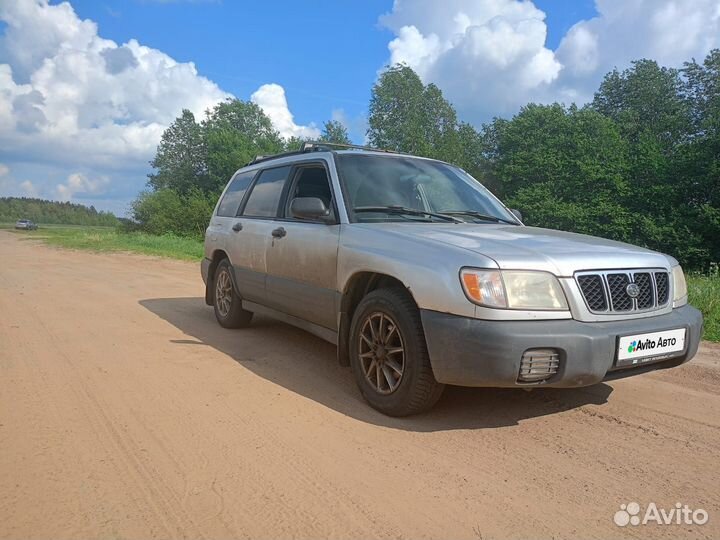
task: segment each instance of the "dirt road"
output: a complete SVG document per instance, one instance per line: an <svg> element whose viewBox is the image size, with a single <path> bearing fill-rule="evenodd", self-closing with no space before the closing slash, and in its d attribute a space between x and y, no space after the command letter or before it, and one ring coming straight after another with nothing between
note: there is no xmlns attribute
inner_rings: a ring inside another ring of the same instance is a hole
<svg viewBox="0 0 720 540"><path fill-rule="evenodd" d="M668 537L716 538L720 536L720 347L704 344L700 355L688 366L578 390L536 391L450 389L432 413L409 419L388 419L364 405L348 369L337 366L333 347L303 332L267 319L258 319L250 330L221 330L203 301L198 265L131 255L76 252L47 247L8 232L0 232L0 537L9 538L339 538ZM706 525L614 525L613 514L629 501L671 510L677 501L710 513Z"/></svg>

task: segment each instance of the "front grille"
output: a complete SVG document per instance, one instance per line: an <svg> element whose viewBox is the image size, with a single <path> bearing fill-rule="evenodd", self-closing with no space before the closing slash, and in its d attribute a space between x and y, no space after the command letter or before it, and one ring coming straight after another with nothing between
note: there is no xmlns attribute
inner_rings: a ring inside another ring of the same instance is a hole
<svg viewBox="0 0 720 540"><path fill-rule="evenodd" d="M634 273L634 282L638 285L640 292L636 299L637 305L637 309L644 310L653 307L654 303L654 292L652 284L652 279L650 273L644 272L642 273Z"/></svg>
<svg viewBox="0 0 720 540"><path fill-rule="evenodd" d="M593 311L606 311L608 307L602 276L595 274L591 274L589 275L580 275L577 279L589 308Z"/></svg>
<svg viewBox="0 0 720 540"><path fill-rule="evenodd" d="M664 272L656 272L654 275L656 285L657 293L658 305L663 305L667 303L669 298L669 277L668 273Z"/></svg>
<svg viewBox="0 0 720 540"><path fill-rule="evenodd" d="M611 274L608 274L606 278L609 287L611 304L614 311L629 311L633 309L634 302L632 298L627 294L626 289L630 282L630 277L626 274L620 274L615 273Z"/></svg>
<svg viewBox="0 0 720 540"><path fill-rule="evenodd" d="M669 302L669 275L666 271L644 269L638 270L583 272L576 275L576 280L588 308L591 312L600 313L629 313L639 311L649 311L664 307ZM628 289L631 284L637 285L636 295L630 296Z"/></svg>
<svg viewBox="0 0 720 540"><path fill-rule="evenodd" d="M523 353L518 378L518 382L538 382L548 379L558 372L559 366L559 355L557 350L553 349L529 349Z"/></svg>

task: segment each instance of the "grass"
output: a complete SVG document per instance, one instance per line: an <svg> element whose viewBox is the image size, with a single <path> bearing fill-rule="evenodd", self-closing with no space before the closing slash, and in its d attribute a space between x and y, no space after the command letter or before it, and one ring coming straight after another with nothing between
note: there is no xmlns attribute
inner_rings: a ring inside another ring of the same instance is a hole
<svg viewBox="0 0 720 540"><path fill-rule="evenodd" d="M166 235L159 236L142 233L124 233L108 227L59 226L43 225L38 231L18 231L18 234L43 241L47 244L76 249L84 249L102 252L134 252L185 260L199 261L204 253L202 240ZM720 274L708 275L691 275L687 277L690 303L702 311L705 319L704 339L720 343ZM11 228L12 224L0 224L0 228Z"/></svg>
<svg viewBox="0 0 720 540"><path fill-rule="evenodd" d="M703 338L709 341L720 342L720 274L713 275L691 275L687 276L689 297L689 302L702 311L705 321L705 328Z"/></svg>
<svg viewBox="0 0 720 540"><path fill-rule="evenodd" d="M53 226L43 226L35 231L17 231L17 234L25 236L29 239L38 239L48 244L68 248L90 250L100 252L133 252L185 260L199 261L203 255L203 244L201 240L170 235L164 235L160 236L137 232L129 233L120 232L111 227Z"/></svg>

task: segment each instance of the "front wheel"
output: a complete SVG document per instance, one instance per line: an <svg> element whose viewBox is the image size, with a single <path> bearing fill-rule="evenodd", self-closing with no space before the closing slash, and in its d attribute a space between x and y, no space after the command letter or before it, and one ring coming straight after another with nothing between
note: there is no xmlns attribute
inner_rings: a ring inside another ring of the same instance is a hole
<svg viewBox="0 0 720 540"><path fill-rule="evenodd" d="M424 334L418 310L408 292L399 288L375 290L361 300L354 314L350 332L350 359L353 372L362 394L371 406L390 416L407 416L428 410L437 402L445 386L436 381L432 372Z"/></svg>
<svg viewBox="0 0 720 540"><path fill-rule="evenodd" d="M235 290L231 273L231 267L228 259L223 259L218 265L214 277L214 293L213 302L215 315L219 324L225 328L237 328L244 327L249 325L254 314L243 309L240 297Z"/></svg>

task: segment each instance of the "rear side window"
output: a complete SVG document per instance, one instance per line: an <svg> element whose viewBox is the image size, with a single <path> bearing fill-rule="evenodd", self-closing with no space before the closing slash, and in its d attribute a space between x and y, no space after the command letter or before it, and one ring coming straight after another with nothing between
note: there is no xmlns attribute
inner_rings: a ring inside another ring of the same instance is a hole
<svg viewBox="0 0 720 540"><path fill-rule="evenodd" d="M288 176L291 167L287 166L264 170L261 174L251 191L242 215L257 217L275 217L285 182Z"/></svg>
<svg viewBox="0 0 720 540"><path fill-rule="evenodd" d="M218 207L217 215L227 217L235 217L245 194L256 172L252 171L238 174L234 177L224 195Z"/></svg>

